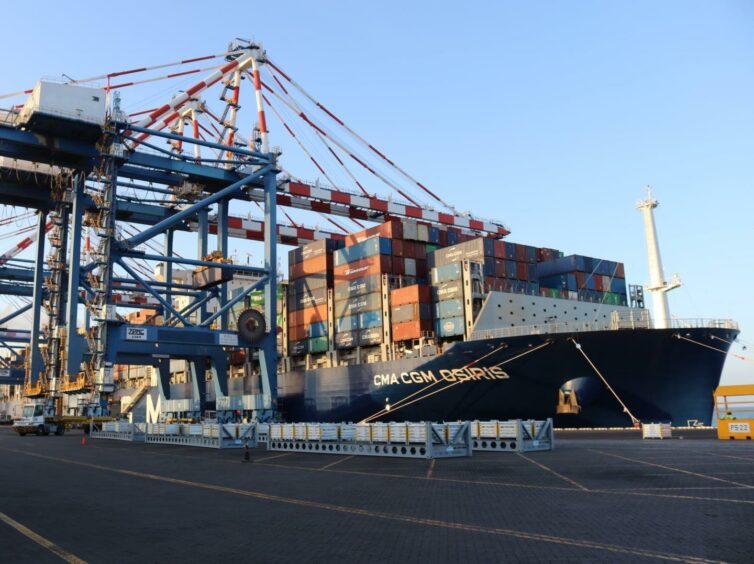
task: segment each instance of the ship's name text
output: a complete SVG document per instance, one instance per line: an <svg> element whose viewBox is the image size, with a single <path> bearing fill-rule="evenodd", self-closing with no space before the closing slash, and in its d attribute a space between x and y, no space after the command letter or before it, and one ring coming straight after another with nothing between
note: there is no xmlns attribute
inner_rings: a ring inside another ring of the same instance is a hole
<svg viewBox="0 0 754 564"><path fill-rule="evenodd" d="M375 374L373 378L373 386L378 387L403 384L422 384L438 382L443 380L449 382L462 382L476 380L502 380L509 379L509 374L499 367L471 367L451 369L441 369L437 371L430 370L426 371L414 371L395 373Z"/></svg>

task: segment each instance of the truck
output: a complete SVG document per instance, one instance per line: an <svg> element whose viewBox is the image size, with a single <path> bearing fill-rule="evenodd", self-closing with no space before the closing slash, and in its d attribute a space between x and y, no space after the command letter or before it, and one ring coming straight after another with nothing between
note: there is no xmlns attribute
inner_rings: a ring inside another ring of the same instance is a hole
<svg viewBox="0 0 754 564"><path fill-rule="evenodd" d="M42 437L50 434L63 435L66 429L78 425L82 425L86 432L90 425L114 420L114 417L98 415L61 415L56 412L55 402L46 400L26 403L23 407L21 417L13 421L13 429L21 436L32 433Z"/></svg>

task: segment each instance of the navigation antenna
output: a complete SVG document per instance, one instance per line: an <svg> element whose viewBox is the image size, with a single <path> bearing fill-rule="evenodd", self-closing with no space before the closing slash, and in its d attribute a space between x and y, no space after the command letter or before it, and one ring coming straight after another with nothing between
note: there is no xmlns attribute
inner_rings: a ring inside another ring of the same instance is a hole
<svg viewBox="0 0 754 564"><path fill-rule="evenodd" d="M665 329L670 327L670 316L667 292L680 287L682 283L678 275L674 274L670 282L665 281L663 271L653 211L659 204L657 200L652 198L651 187L647 186L647 200L640 200L637 204L637 209L642 211L648 255L649 269L649 283L646 290L652 293L652 302L654 313L654 327L658 329Z"/></svg>

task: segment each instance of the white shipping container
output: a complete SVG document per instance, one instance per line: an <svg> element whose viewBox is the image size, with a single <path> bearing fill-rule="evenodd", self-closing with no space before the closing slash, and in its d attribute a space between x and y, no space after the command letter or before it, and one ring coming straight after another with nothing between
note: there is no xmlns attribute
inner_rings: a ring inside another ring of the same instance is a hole
<svg viewBox="0 0 754 564"><path fill-rule="evenodd" d="M371 428L371 424L357 424L355 430L355 437L357 441L362 442L367 442L371 441L371 434L370 432Z"/></svg>
<svg viewBox="0 0 754 564"><path fill-rule="evenodd" d="M426 425L423 423L408 423L408 430L409 442L414 443L422 443L426 442Z"/></svg>
<svg viewBox="0 0 754 564"><path fill-rule="evenodd" d="M406 258L402 260L404 260L405 264L405 276L416 276L416 260L412 258Z"/></svg>
<svg viewBox="0 0 754 564"><path fill-rule="evenodd" d="M496 438L498 433L498 421L487 421L485 422L479 422L479 438Z"/></svg>
<svg viewBox="0 0 754 564"><path fill-rule="evenodd" d="M429 242L429 226L422 224L418 224L417 229L417 237L419 241L425 242Z"/></svg>
<svg viewBox="0 0 754 564"><path fill-rule="evenodd" d="M307 440L322 440L321 433L321 428L319 424L306 424L307 432Z"/></svg>
<svg viewBox="0 0 754 564"><path fill-rule="evenodd" d="M390 443L403 443L407 442L407 427L406 423L390 423L389 426Z"/></svg>
<svg viewBox="0 0 754 564"><path fill-rule="evenodd" d="M516 438L518 429L517 430L518 421L507 421L505 422L499 422L499 438Z"/></svg>
<svg viewBox="0 0 754 564"><path fill-rule="evenodd" d="M418 224L412 221L402 221L403 233L403 238L406 240L418 240Z"/></svg>
<svg viewBox="0 0 754 564"><path fill-rule="evenodd" d="M375 442L388 442L388 425L385 423L375 423L371 424L372 428L372 440Z"/></svg>
<svg viewBox="0 0 754 564"><path fill-rule="evenodd" d="M333 441L338 439L338 425L330 423L331 424L323 424L319 425L320 431L320 440L327 441Z"/></svg>
<svg viewBox="0 0 754 564"><path fill-rule="evenodd" d="M40 81L35 86L30 96L25 103L19 115L19 123L24 124L28 122L31 117L38 113L103 126L106 118L106 92L102 89L44 81Z"/></svg>

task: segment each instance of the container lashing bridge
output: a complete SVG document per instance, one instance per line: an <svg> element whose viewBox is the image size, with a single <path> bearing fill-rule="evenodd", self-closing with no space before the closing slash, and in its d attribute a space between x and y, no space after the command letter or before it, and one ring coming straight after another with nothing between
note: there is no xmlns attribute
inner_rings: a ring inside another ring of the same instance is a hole
<svg viewBox="0 0 754 564"><path fill-rule="evenodd" d="M222 53L58 83L41 81L36 87L0 96L10 106L0 112L0 202L27 222L21 231L15 223L0 223L27 235L0 258L0 294L25 301L0 324L10 323L21 314L31 313L31 331L13 333L16 345L26 345L24 394L42 399L59 398L64 394L82 396L82 415L105 415L115 388L115 365L150 366L156 369L161 398L171 405L171 358L188 361L194 398L188 408L174 408L177 415L194 418L204 410L208 382L217 401L228 396L229 352L243 350L258 363L259 391L244 397L243 409L250 418L268 419L276 409L277 372L277 244L297 245L324 238L344 238L349 230L342 224L408 219L447 229L498 238L509 234L505 225L458 212L330 111L268 57L259 44L237 39ZM329 183L307 182L284 171L279 161L280 149L270 147L266 110L270 110L291 140ZM120 93L177 80L184 81L167 104L125 113ZM262 266L234 263L229 246L230 238L264 242ZM253 291L264 289L264 314L249 309L239 315L234 329L229 316ZM176 251L176 235L194 237L197 258L186 258ZM147 324L129 322L127 307L153 311ZM250 84L253 113L243 116L242 86ZM332 227L325 230L294 218L295 214L324 219ZM254 280L232 296L229 290L234 274ZM380 196L366 187L378 181L398 196ZM194 269L191 284L174 276L177 268ZM239 133L241 122L256 122L247 139ZM154 276L154 265L163 265L162 278ZM209 95L219 89L218 102L208 103ZM168 74L150 76L171 67L181 67ZM192 74L204 77L186 88ZM278 207L286 220L278 221Z"/></svg>

